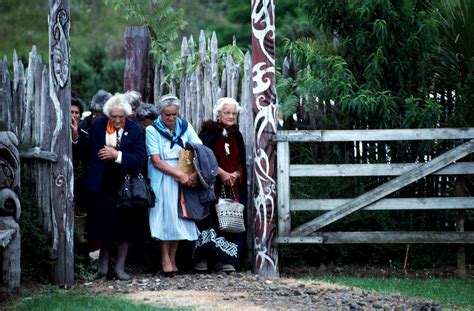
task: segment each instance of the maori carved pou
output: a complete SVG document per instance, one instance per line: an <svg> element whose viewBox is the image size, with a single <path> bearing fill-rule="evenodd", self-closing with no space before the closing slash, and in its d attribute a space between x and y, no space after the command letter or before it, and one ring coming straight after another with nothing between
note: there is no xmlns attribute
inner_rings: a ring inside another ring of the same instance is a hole
<svg viewBox="0 0 474 311"><path fill-rule="evenodd" d="M4 286L10 291L14 290L19 288L21 271L20 264L20 231L18 223L21 210L20 205L20 201L18 197L20 184L20 160L17 148L18 142L16 135L12 132L0 132L0 246L3 247L2 265L2 286Z"/></svg>
<svg viewBox="0 0 474 311"><path fill-rule="evenodd" d="M21 209L20 208L20 202L18 196L20 184L20 167L19 154L17 149L18 141L16 136L11 132L0 132L0 216L13 216L17 222L20 216Z"/></svg>
<svg viewBox="0 0 474 311"><path fill-rule="evenodd" d="M278 254L277 249L273 242L276 235L276 174L275 170L276 160L275 148L271 141L271 135L276 133L276 110L275 71L274 49L275 45L275 25L274 4L273 0L252 0L252 65L253 87L253 101L255 137L255 189L254 196L255 230L255 241L256 265L259 274L267 276L278 276Z"/></svg>

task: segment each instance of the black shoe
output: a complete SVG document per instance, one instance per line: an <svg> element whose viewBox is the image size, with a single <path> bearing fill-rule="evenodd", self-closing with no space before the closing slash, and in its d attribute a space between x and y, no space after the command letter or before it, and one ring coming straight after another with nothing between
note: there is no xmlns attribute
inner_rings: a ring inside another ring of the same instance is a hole
<svg viewBox="0 0 474 311"><path fill-rule="evenodd" d="M171 271L167 272L163 271L163 274L165 278L170 278L175 276L175 272L173 271Z"/></svg>

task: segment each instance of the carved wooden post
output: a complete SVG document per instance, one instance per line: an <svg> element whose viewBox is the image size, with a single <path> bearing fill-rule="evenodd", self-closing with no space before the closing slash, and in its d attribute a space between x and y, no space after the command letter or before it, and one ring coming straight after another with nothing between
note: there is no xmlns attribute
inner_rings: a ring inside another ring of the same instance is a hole
<svg viewBox="0 0 474 311"><path fill-rule="evenodd" d="M276 158L275 147L271 141L271 136L276 133L276 101L275 78L275 61L274 57L275 37L274 0L252 0L252 13L251 17L252 29L252 65L253 87L253 101L255 137L255 182L254 203L255 223L255 245L256 267L259 274L266 276L278 276L278 252L273 240L276 236L276 222L277 218L276 211Z"/></svg>
<svg viewBox="0 0 474 311"><path fill-rule="evenodd" d="M153 100L151 86L148 82L149 72L150 68L149 63L150 58L149 54L151 43L150 33L147 27L137 26L128 26L125 31L125 48L127 52L126 62L124 76L124 91L133 90L138 91L142 96L143 99L149 101Z"/></svg>
<svg viewBox="0 0 474 311"><path fill-rule="evenodd" d="M0 217L0 247L3 248L1 260L2 264L2 287L5 287L9 292L18 289L20 285L21 268L20 265L21 252L20 243L21 239L20 230L18 223L21 211L20 201L18 196L20 191L20 157L17 149L18 145L18 140L16 136L13 132L0 132L0 212L5 216Z"/></svg>
<svg viewBox="0 0 474 311"><path fill-rule="evenodd" d="M72 186L73 182L72 151L70 133L70 102L71 98L70 75L70 40L69 36L70 22L70 9L69 0L49 0L48 28L49 32L49 70L50 80L49 95L53 106L51 110L55 117L52 126L52 132L51 151L58 155L58 161L51 166L52 179L51 202L53 245L52 249L55 254L51 254L55 261L53 265L52 277L54 284L72 284L74 280L73 231L74 219Z"/></svg>

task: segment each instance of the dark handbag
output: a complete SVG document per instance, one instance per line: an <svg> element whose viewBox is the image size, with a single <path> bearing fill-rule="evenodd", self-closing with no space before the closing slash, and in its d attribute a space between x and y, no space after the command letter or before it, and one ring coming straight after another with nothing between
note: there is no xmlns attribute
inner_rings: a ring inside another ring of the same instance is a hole
<svg viewBox="0 0 474 311"><path fill-rule="evenodd" d="M126 175L123 183L119 191L119 198L117 204L117 208L153 208L155 204L155 195L148 178L144 178L140 172L136 178L131 178L129 174Z"/></svg>

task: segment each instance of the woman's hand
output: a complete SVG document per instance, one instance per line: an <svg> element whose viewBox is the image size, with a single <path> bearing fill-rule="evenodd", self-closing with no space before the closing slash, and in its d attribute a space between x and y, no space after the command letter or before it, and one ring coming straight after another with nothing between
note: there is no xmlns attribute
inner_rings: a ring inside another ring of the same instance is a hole
<svg viewBox="0 0 474 311"><path fill-rule="evenodd" d="M176 178L177 182L181 183L179 184L187 185L188 181L189 183L190 176L189 176L183 172L179 172L178 176Z"/></svg>
<svg viewBox="0 0 474 311"><path fill-rule="evenodd" d="M98 155L99 159L104 160L116 160L118 155L118 151L114 148L110 146L105 146L99 150Z"/></svg>
<svg viewBox="0 0 474 311"><path fill-rule="evenodd" d="M72 140L73 142L77 142L79 138L78 126L78 122L73 116L71 119L70 129L71 127Z"/></svg>
<svg viewBox="0 0 474 311"><path fill-rule="evenodd" d="M195 172L190 175L189 174L189 179L187 183L186 182L186 186L191 187L196 187L198 183L198 180L197 173Z"/></svg>
<svg viewBox="0 0 474 311"><path fill-rule="evenodd" d="M224 185L229 186L233 186L235 183L239 175L239 173L237 172L230 173L221 169L219 169L219 174L222 181Z"/></svg>

